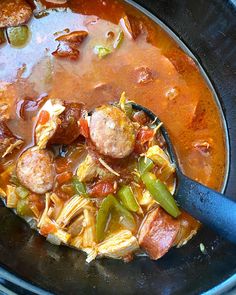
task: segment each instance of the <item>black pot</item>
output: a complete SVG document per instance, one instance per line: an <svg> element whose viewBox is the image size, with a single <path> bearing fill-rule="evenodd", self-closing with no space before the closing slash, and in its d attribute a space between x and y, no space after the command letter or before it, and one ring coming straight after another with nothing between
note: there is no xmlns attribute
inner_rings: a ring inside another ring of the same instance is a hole
<svg viewBox="0 0 236 295"><path fill-rule="evenodd" d="M33 231L20 219L9 210L1 205L0 210L0 274L2 285L19 294L30 294L34 293L47 294L45 290L58 294L198 294L211 289L207 294L220 294L228 291L236 286L236 247L222 239L206 228L202 229L197 236L184 247L177 250L173 249L163 258L155 263L144 257L138 258L129 264L114 260L105 259L96 261L88 265L85 261L85 255L77 251L64 247L59 248L48 243ZM174 31L193 53L207 73L218 95L227 122L230 144L230 166L228 181L225 192L236 199L236 58L236 8L232 1L220 0L145 0L138 0L137 2L159 18ZM200 242L205 245L208 254L202 254L199 249Z"/></svg>

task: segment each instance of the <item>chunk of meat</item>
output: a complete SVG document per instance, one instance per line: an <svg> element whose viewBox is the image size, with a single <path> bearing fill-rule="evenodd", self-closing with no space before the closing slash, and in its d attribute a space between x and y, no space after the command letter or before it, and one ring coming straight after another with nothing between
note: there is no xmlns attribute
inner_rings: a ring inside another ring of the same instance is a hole
<svg viewBox="0 0 236 295"><path fill-rule="evenodd" d="M179 220L175 219L166 213L162 208L158 207L152 211L148 214L140 229L138 241L141 248L142 248L149 254L150 258L156 260L160 258L167 253L170 248L174 245L175 239L178 233L180 228L180 224Z"/></svg>
<svg viewBox="0 0 236 295"><path fill-rule="evenodd" d="M98 177L101 179L109 178L111 175L111 173L107 170L102 167L101 166L97 161L95 158L93 158L89 153L84 160L85 161L81 162L77 170L77 174L79 181L85 182L89 182L93 180Z"/></svg>
<svg viewBox="0 0 236 295"><path fill-rule="evenodd" d="M136 40L137 38L141 33L143 28L143 24L141 20L140 21L137 17L130 15L125 15L120 21L120 23L123 28L128 35L131 39Z"/></svg>
<svg viewBox="0 0 236 295"><path fill-rule="evenodd" d="M188 73L192 72L197 70L197 66L196 66L195 62L180 49L176 48L172 49L169 50L169 51L165 53L165 55L171 62L175 68L177 72L181 74Z"/></svg>
<svg viewBox="0 0 236 295"><path fill-rule="evenodd" d="M47 97L46 95L42 95L37 99L36 100L32 98L28 97L18 101L17 106L18 111L18 115L21 119L26 120L28 115L32 112L33 112L39 109L45 101L46 101Z"/></svg>
<svg viewBox="0 0 236 295"><path fill-rule="evenodd" d="M156 73L148 68L149 67L140 67L136 68L134 73L135 75L135 82L141 85L144 85L152 82L156 79L157 75L157 73Z"/></svg>
<svg viewBox="0 0 236 295"><path fill-rule="evenodd" d="M52 101L50 98L44 105L38 115L37 124L35 130L35 138L37 146L41 149L45 149L49 141L53 136L55 133L60 122L59 117L63 112L64 112L65 108L60 101Z"/></svg>
<svg viewBox="0 0 236 295"><path fill-rule="evenodd" d="M111 181L101 181L95 184L89 191L90 196L97 197L104 197L110 194L112 194L116 192L116 188L117 186L116 182L109 180Z"/></svg>
<svg viewBox="0 0 236 295"><path fill-rule="evenodd" d="M81 132L80 131L80 127L78 124L78 122L81 117L83 109L83 105L78 103L66 103L65 101L64 105L65 109L59 116L59 123L55 132L51 139L49 140L49 144L70 144L77 139Z"/></svg>
<svg viewBox="0 0 236 295"><path fill-rule="evenodd" d="M17 162L16 169L16 173L19 180L22 184L24 186L33 192L39 194L43 194L52 189L54 180L55 174L53 163L53 158L50 152L46 150L40 150L35 147L33 147L24 152L20 157Z"/></svg>
<svg viewBox="0 0 236 295"><path fill-rule="evenodd" d="M114 106L102 106L94 111L91 117L90 124L90 137L97 149L100 153L114 158L123 158L129 155L133 151L135 142L135 132L134 127L132 123L125 113L118 108Z"/></svg>
<svg viewBox="0 0 236 295"><path fill-rule="evenodd" d="M0 121L0 157L4 157L12 152L16 147L20 147L22 145L23 141L14 136L11 131L7 126L4 121Z"/></svg>
<svg viewBox="0 0 236 295"><path fill-rule="evenodd" d="M55 56L55 57L62 58L68 58L72 60L76 60L79 58L80 54L79 47L80 45L87 36L89 32L83 31L75 31L65 35L60 36L55 40L59 42L59 43L56 50L51 54Z"/></svg>
<svg viewBox="0 0 236 295"><path fill-rule="evenodd" d="M32 10L29 4L24 0L4 0L0 1L0 28L16 26L18 26L28 22L32 14Z"/></svg>
<svg viewBox="0 0 236 295"><path fill-rule="evenodd" d="M177 248L181 247L187 243L197 232L199 229L201 225L200 222L195 219L187 213L183 211L182 212L178 219L180 222L180 229L177 235L175 240L175 244Z"/></svg>

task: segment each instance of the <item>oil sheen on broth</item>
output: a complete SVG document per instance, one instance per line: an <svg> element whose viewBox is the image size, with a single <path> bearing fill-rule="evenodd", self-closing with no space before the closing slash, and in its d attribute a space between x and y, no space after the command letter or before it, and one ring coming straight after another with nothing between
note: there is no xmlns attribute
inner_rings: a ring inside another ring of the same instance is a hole
<svg viewBox="0 0 236 295"><path fill-rule="evenodd" d="M24 48L15 48L8 44L0 46L0 105L7 104L11 107L7 110L10 117L8 125L14 134L25 139L24 148L31 144L34 121L34 109L27 113L25 122L19 116L19 108L24 99L30 98L34 100L44 96L75 102L84 102L87 109L91 109L102 104L118 100L124 90L128 98L149 108L163 121L170 135L178 156L183 171L190 177L215 189L220 189L223 181L225 168L225 156L224 133L219 113L212 94L194 62L186 55L161 27L157 25L139 12L122 2L113 0L75 1L71 0L68 4L60 5L61 9L51 10L42 17L38 18L33 17L28 24L31 33L30 39ZM104 58L98 58L94 50L97 45L108 46L113 38L117 38L121 28L119 22L126 12L141 20L146 29L134 40L126 34L121 44ZM88 31L89 35L79 48L80 56L78 62L55 58L51 53L55 51L58 43L55 39L61 34L81 30ZM55 4L41 1L48 8L53 8ZM14 153L12 157L8 156L7 161L13 160L20 154Z"/></svg>

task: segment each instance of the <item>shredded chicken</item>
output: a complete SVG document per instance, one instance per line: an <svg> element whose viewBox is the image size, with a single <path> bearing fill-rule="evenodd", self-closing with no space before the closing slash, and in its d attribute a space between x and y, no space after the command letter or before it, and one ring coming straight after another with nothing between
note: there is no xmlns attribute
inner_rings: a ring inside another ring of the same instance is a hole
<svg viewBox="0 0 236 295"><path fill-rule="evenodd" d="M17 142L12 143L6 150L4 154L2 155L2 159L3 158L7 155L11 153L12 153L12 152L15 148L19 148L23 143L23 141L19 139L17 140L15 141Z"/></svg>
<svg viewBox="0 0 236 295"><path fill-rule="evenodd" d="M65 110L64 106L57 102L53 102L49 99L44 105L39 113L39 117L42 110L47 111L49 114L49 120L44 124L37 124L35 131L36 139L36 143L39 147L41 149L45 149L48 142L52 137L56 131L58 124L58 118L61 113Z"/></svg>
<svg viewBox="0 0 236 295"><path fill-rule="evenodd" d="M85 159L79 166L77 170L77 174L79 181L84 182L88 182L93 180L94 178L98 177L102 178L107 177L111 174L106 170L108 169L101 168L95 161L92 157L92 156L88 154Z"/></svg>
<svg viewBox="0 0 236 295"><path fill-rule="evenodd" d="M90 201L89 200L84 198L77 195L73 197L64 205L63 209L60 214L56 221L59 227L63 228L69 223L71 219L82 211L84 207L90 203Z"/></svg>
<svg viewBox="0 0 236 295"><path fill-rule="evenodd" d="M7 202L6 206L9 208L16 208L18 200L18 197L16 193L16 187L11 185L7 185L6 198L7 196Z"/></svg>
<svg viewBox="0 0 236 295"><path fill-rule="evenodd" d="M116 259L121 259L128 255L129 254L139 249L139 245L137 240L135 236L132 235L131 231L127 230L122 230L117 233L111 235L106 238L103 242L98 245L98 252L99 256L103 256L110 257Z"/></svg>

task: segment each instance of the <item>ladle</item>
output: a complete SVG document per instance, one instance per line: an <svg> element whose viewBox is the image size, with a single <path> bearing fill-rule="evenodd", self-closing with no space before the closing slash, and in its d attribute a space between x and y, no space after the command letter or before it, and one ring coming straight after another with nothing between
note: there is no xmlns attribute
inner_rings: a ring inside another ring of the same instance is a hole
<svg viewBox="0 0 236 295"><path fill-rule="evenodd" d="M172 163L174 163L176 167L177 184L175 192L175 198L179 206L202 223L209 227L221 236L229 240L234 243L236 243L236 202L230 198L195 181L183 174L178 163L176 155L168 134L163 124L160 129L160 130L167 144L167 149L171 159ZM148 109L136 103L132 103L132 105L135 110L144 111L152 121L159 123L161 122L155 114Z"/></svg>

